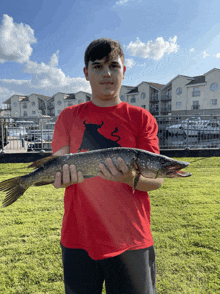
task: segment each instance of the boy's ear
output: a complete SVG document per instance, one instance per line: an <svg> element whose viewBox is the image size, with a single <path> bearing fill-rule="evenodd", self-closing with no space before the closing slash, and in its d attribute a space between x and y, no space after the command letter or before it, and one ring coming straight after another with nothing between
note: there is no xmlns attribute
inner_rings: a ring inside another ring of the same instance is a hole
<svg viewBox="0 0 220 294"><path fill-rule="evenodd" d="M88 69L85 67L84 66L83 70L86 80L89 81L88 73Z"/></svg>
<svg viewBox="0 0 220 294"><path fill-rule="evenodd" d="M124 80L124 76L126 71L126 66L123 66L123 78Z"/></svg>

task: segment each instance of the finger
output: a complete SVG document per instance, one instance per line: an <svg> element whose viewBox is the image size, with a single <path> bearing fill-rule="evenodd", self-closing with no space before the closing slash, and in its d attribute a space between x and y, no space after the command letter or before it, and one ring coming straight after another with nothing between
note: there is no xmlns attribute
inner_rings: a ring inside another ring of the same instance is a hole
<svg viewBox="0 0 220 294"><path fill-rule="evenodd" d="M78 183L82 183L84 180L84 178L82 172L79 171L77 174L78 178Z"/></svg>
<svg viewBox="0 0 220 294"><path fill-rule="evenodd" d="M103 177L104 176L106 178L110 179L112 175L110 171L108 170L104 164L99 164L100 172L102 172L97 174L101 174L99 176Z"/></svg>
<svg viewBox="0 0 220 294"><path fill-rule="evenodd" d="M108 167L110 171L110 173L114 176L116 176L120 174L121 176L121 172L119 170L114 164L110 158L107 158L106 161L108 165Z"/></svg>
<svg viewBox="0 0 220 294"><path fill-rule="evenodd" d="M56 189L60 188L62 184L61 177L62 179L62 175L61 172L57 172L55 176L54 183L55 184L53 184Z"/></svg>
<svg viewBox="0 0 220 294"><path fill-rule="evenodd" d="M63 167L63 184L66 184L70 182L70 172L69 167L66 163Z"/></svg>
<svg viewBox="0 0 220 294"><path fill-rule="evenodd" d="M76 166L74 165L70 165L70 172L71 178L71 182L76 183L77 183L78 179L77 173L76 170Z"/></svg>
<svg viewBox="0 0 220 294"><path fill-rule="evenodd" d="M120 172L121 170L123 174L130 172L129 171L129 170L128 166L127 166L122 158L118 158L117 160Z"/></svg>

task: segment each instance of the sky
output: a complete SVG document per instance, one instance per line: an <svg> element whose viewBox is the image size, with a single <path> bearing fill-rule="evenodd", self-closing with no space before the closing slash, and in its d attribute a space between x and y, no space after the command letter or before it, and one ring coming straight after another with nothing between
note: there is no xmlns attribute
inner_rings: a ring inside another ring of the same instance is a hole
<svg viewBox="0 0 220 294"><path fill-rule="evenodd" d="M64 0L39 0L35 1L25 0L0 0L0 105L14 94L27 95L34 93L52 96L58 92L69 93L76 93L81 90L91 93L91 89L83 74L84 60L84 53L90 42L97 38L106 37L119 41L124 49L126 70L123 85L136 86L143 81L166 84L179 74L192 77L203 74L214 68L220 68L220 0L125 0L86 0L82 1Z"/></svg>

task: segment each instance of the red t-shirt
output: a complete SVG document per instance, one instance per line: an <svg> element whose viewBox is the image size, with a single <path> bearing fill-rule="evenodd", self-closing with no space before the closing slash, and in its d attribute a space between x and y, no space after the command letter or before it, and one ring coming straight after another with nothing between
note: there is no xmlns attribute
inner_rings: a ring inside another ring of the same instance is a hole
<svg viewBox="0 0 220 294"><path fill-rule="evenodd" d="M105 180L97 176L96 178L86 179L81 183L70 186L65 190L64 203L64 214L61 233L61 243L68 248L74 248L85 249L91 258L97 260L112 257L130 249L139 249L148 247L153 245L153 241L150 228L150 202L148 193L137 190L133 193L131 187L126 184ZM157 133L158 129L155 118L146 110L140 107L131 106L130 104L122 102L117 105L109 107L98 107L90 101L82 104L65 108L60 114L55 125L54 135L52 145L53 153L57 151L62 147L66 145L70 145L70 153L75 153L79 151L83 151L115 147L127 147L143 149L155 153L159 153Z"/></svg>

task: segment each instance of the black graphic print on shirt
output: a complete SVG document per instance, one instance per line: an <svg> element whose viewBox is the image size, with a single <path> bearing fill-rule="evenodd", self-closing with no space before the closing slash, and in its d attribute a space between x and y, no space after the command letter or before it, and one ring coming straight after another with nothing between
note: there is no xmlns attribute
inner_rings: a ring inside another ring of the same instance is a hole
<svg viewBox="0 0 220 294"><path fill-rule="evenodd" d="M116 137L116 140L112 140L107 138L101 134L98 130L99 129L103 126L104 122L102 121L101 125L95 124L87 124L84 120L85 129L80 147L79 146L78 153L82 150L94 150L108 148L116 147L120 147L122 146L117 143L120 139L121 138L117 135L114 134L118 132L118 128L116 127L114 131L112 131L111 135L112 137Z"/></svg>

